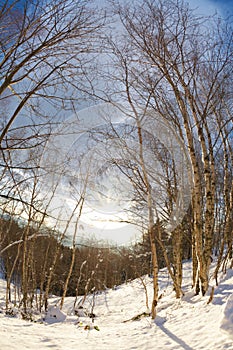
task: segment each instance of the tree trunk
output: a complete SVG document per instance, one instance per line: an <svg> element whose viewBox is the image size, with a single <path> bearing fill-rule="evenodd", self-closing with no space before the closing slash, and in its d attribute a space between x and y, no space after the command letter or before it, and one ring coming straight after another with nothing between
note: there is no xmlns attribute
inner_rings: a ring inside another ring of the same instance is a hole
<svg viewBox="0 0 233 350"><path fill-rule="evenodd" d="M176 294L176 298L179 298L183 296L182 288L182 240L183 238L182 229L178 227L175 230L172 234L172 240L173 256L174 276L175 281L174 286L174 287Z"/></svg>
<svg viewBox="0 0 233 350"><path fill-rule="evenodd" d="M65 297L67 293L68 286L73 269L75 261L76 249L76 239L78 228L79 219L80 219L84 202L84 199L83 196L81 201L79 201L80 205L79 214L75 224L74 232L73 237L72 255L71 260L70 266L66 280L64 286L63 294L60 303L60 309L62 309L64 302Z"/></svg>

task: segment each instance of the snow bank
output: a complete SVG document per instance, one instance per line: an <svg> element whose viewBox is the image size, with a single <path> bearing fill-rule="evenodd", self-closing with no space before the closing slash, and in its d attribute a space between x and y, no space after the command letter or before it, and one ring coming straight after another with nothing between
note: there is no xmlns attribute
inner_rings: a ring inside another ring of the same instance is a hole
<svg viewBox="0 0 233 350"><path fill-rule="evenodd" d="M59 309L60 297L49 298L49 307L44 323L40 317L36 323L22 320L19 314L14 317L6 315L4 307L6 282L0 280L0 313L0 350L23 350L27 349L42 350L54 349L59 350L68 350L72 349L85 350L172 350L228 350L233 349L233 269L229 270L219 278L220 284L215 290L213 301L208 304L209 296L196 296L190 284L192 277L192 261L184 262L183 277L183 289L185 293L184 297L178 300L176 299L170 279L165 269L159 271L159 286L162 297L159 301L156 320L154 321L149 317L136 317L147 312L145 289L140 278L96 295L88 295L82 309L77 309L74 316L73 309L75 297L66 297L62 311ZM152 301L153 287L151 278L145 276L143 280L148 292L149 301ZM92 319L88 315L94 312L96 317Z"/></svg>
<svg viewBox="0 0 233 350"><path fill-rule="evenodd" d="M225 307L224 312L224 316L221 322L220 328L225 332L227 332L233 339L233 294L231 294L228 298Z"/></svg>
<svg viewBox="0 0 233 350"><path fill-rule="evenodd" d="M52 306L48 308L48 311L46 317L45 316L45 321L48 323L60 322L64 322L66 319L66 314L62 312L59 308L59 307L56 306Z"/></svg>

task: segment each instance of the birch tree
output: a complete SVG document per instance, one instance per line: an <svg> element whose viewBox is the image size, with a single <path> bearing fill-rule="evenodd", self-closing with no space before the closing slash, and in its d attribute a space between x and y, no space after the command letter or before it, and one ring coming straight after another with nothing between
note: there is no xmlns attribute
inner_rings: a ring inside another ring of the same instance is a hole
<svg viewBox="0 0 233 350"><path fill-rule="evenodd" d="M211 260L215 222L215 192L216 188L215 169L215 147L218 136L214 129L215 112L217 108L223 110L223 101L229 104L229 91L227 87L232 76L232 30L228 23L217 21L214 17L208 19L208 29L204 24L205 17L197 16L183 1L145 1L141 7L118 7L117 11L128 36L128 47L130 46L131 57L138 63L137 70L131 71L133 83L141 94L142 99L150 94L151 98L149 105L164 118L171 122L187 147L192 164L193 184L193 198L192 202L193 220L193 242L194 246L193 265L195 288L197 294L201 291L203 295L208 291L209 271ZM227 124L231 117L230 115L226 121Z"/></svg>

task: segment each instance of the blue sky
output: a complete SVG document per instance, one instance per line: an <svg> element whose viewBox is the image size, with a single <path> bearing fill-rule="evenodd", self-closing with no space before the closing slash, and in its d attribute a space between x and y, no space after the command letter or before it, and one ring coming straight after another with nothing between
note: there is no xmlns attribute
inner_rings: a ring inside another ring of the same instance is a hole
<svg viewBox="0 0 233 350"><path fill-rule="evenodd" d="M233 0L188 0L189 4L190 3L192 8L200 8L198 9L202 11L200 12L207 12L207 14L212 14L210 13L214 11L214 8L223 13L232 13L233 15ZM94 0L94 3L98 5L106 4L109 1L105 0ZM20 6L20 4L23 4L25 0L18 0L18 6ZM12 2L13 0L9 1Z"/></svg>
<svg viewBox="0 0 233 350"><path fill-rule="evenodd" d="M229 12L233 14L233 0L211 0L211 1L215 6L216 4L219 8L223 9L224 12Z"/></svg>
<svg viewBox="0 0 233 350"><path fill-rule="evenodd" d="M197 12L204 15L209 15L213 14L217 11L219 13L223 15L229 14L233 14L233 0L188 0L189 3L191 8L197 9Z"/></svg>
<svg viewBox="0 0 233 350"><path fill-rule="evenodd" d="M232 9L233 7L233 1L231 0L211 0L211 2L218 4L220 6L222 6L227 7Z"/></svg>

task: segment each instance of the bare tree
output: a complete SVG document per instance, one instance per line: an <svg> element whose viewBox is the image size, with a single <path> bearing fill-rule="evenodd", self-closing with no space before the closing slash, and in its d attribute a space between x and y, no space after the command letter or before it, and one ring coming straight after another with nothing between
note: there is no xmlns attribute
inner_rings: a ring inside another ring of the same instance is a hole
<svg viewBox="0 0 233 350"><path fill-rule="evenodd" d="M68 1L56 1L52 4L47 1L32 1L28 0L19 6L19 0L12 3L5 1L1 6L1 24L2 28L1 39L1 78L0 93L1 99L7 100L14 95L15 106L11 115L7 116L1 132L0 142L2 148L6 147L4 141L6 136L20 112L25 106L29 106L34 112L38 112L35 104L39 96L44 102L53 103L51 99L56 98L56 104L62 105L71 93L66 94L67 88L64 84L72 84L72 78L80 77L80 72L83 68L84 61L87 60L87 53L93 51L91 38L100 26L101 19L97 20L96 16L86 0L79 0L72 3ZM41 123L36 122L35 126Z"/></svg>
<svg viewBox="0 0 233 350"><path fill-rule="evenodd" d="M0 65L0 104L4 107L0 122L1 126L0 136L1 164L2 175L6 178L10 177L14 183L15 172L26 171L32 168L31 161L39 155L32 152L36 148L42 152L42 147L51 133L54 126L65 118L61 113L73 110L74 102L81 101L79 92L82 88L85 74L85 64L91 60L91 54L97 51L97 45L96 41L98 30L104 21L101 13L97 16L93 7L89 5L89 0L78 0L74 2L58 0L52 3L48 1L33 1L29 0L22 2L17 0L12 2L4 1L0 4L1 24L0 50L1 54ZM6 193L0 194L11 198L10 191Z"/></svg>
<svg viewBox="0 0 233 350"><path fill-rule="evenodd" d="M38 199L38 178L39 160L43 151L43 147L54 126L56 126L64 116L59 115L58 111L73 111L73 104L79 101L79 92L82 88L85 72L85 64L91 60L91 54L97 51L97 37L99 29L103 23L104 17L100 11L97 16L94 8L88 0L78 0L74 2L57 0L52 3L48 1L35 1L27 0L23 2L16 0L12 2L2 1L0 7L1 28L0 41L0 81L0 102L3 109L0 122L1 126L0 134L1 184L1 213L6 209L10 215L19 217L23 216L27 223L22 237L15 243L22 252L22 282L24 311L26 312L30 279L34 279L32 269L28 267L33 260L33 252L32 245L36 236L31 236L31 225L37 221L38 232L46 215L46 206L42 208L41 203ZM4 252L9 248L4 247Z"/></svg>
<svg viewBox="0 0 233 350"><path fill-rule="evenodd" d="M78 215L76 219L73 236L72 248L72 252L71 261L68 273L64 286L63 293L60 304L60 309L62 309L67 291L68 286L73 269L75 261L76 251L76 240L78 228L79 220L81 216L82 212L83 205L85 197L85 193L83 193L78 203L79 211Z"/></svg>
<svg viewBox="0 0 233 350"><path fill-rule="evenodd" d="M214 17L209 19L209 28L204 28L204 18L197 16L181 1L145 1L141 8L133 7L118 7L117 12L126 31L129 39L127 44L129 48L127 57L131 57L131 62L136 62L130 72L131 76L131 84L139 97L165 119L172 123L178 134L187 146L192 165L193 183L193 199L192 203L193 221L194 266L195 292L204 294L208 291L209 272L213 243L213 236L215 225L215 202L216 180L215 147L218 137L213 124L216 119L216 110L225 110L224 104L229 104L229 92L228 83L232 76L231 70L232 60L232 30L228 24L216 21ZM225 119L228 124L231 116Z"/></svg>

